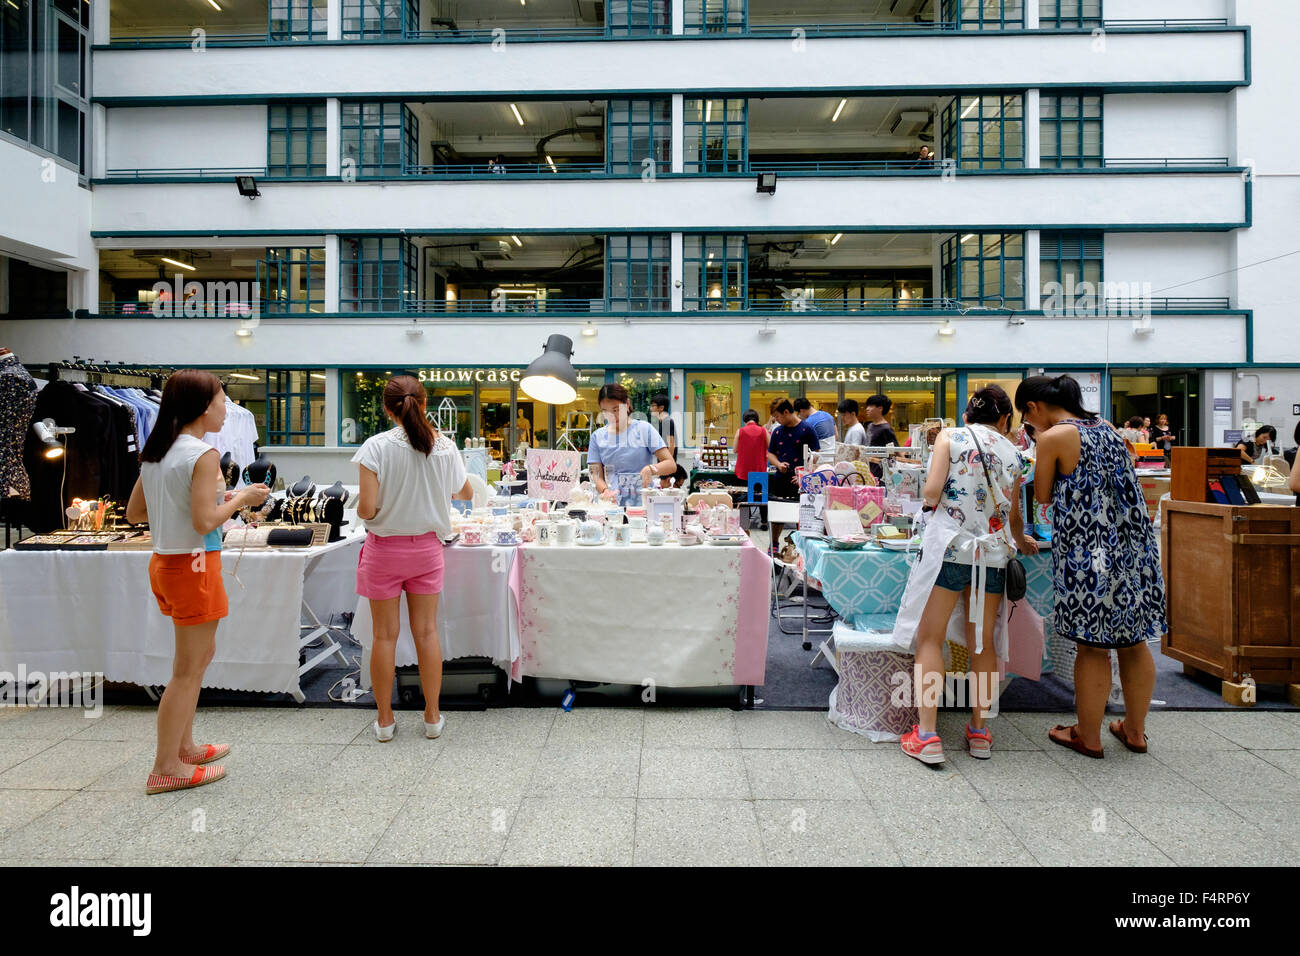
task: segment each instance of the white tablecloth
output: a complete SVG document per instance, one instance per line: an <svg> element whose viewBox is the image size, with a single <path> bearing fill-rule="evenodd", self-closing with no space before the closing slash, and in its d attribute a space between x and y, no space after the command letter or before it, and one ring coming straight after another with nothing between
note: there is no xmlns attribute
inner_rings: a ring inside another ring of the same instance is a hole
<svg viewBox="0 0 1300 956"><path fill-rule="evenodd" d="M488 657L509 676L517 678L516 667L520 654L515 609L509 587L509 575L517 548L486 546L470 548L454 545L444 550L444 583L438 611L438 636L444 661L465 657ZM360 685L369 688L369 651L373 636L373 625L369 602L352 594L356 612L351 632L362 644L364 649ZM416 665L417 661L404 593L400 609L401 627L395 657L396 666Z"/></svg>
<svg viewBox="0 0 1300 956"><path fill-rule="evenodd" d="M747 541L745 547L631 545L522 547L511 584L518 595L522 674L527 676L676 687L764 684L772 566L769 558Z"/></svg>
<svg viewBox="0 0 1300 956"><path fill-rule="evenodd" d="M159 686L170 681L175 640L172 622L160 613L148 579L149 552L8 551L0 552L0 671L16 672L21 663L30 672L102 672L108 680ZM362 539L354 536L319 548L245 552L238 567L239 584L234 576L238 551L223 552L222 565L230 612L218 627L215 658L205 674L204 686L262 692L299 692L299 638L305 579L311 605L323 622L332 611L349 610L355 597L352 586L340 592L340 581L351 581Z"/></svg>

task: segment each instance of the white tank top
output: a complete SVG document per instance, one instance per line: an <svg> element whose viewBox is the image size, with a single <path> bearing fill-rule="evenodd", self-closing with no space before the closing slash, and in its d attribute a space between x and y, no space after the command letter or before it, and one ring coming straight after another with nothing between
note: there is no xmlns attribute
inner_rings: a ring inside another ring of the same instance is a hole
<svg viewBox="0 0 1300 956"><path fill-rule="evenodd" d="M221 541L219 529L206 536L198 534L192 525L191 492L194 469L199 458L213 447L197 438L181 433L161 461L141 463L140 475L147 507L154 554L190 554L196 551L219 550ZM211 489L215 502L218 489Z"/></svg>

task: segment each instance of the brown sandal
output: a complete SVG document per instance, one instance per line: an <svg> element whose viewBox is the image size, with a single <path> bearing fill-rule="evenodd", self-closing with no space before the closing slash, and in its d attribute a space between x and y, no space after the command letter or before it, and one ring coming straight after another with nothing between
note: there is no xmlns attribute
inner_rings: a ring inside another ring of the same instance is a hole
<svg viewBox="0 0 1300 956"><path fill-rule="evenodd" d="M1144 743L1141 745L1133 745L1127 738L1123 719L1110 722L1108 726L1110 731L1129 751L1140 754L1146 754L1148 750L1147 742L1150 738L1144 734Z"/></svg>
<svg viewBox="0 0 1300 956"><path fill-rule="evenodd" d="M1049 739L1061 746L1065 747L1083 755L1100 760L1105 756L1103 750L1099 749L1094 750L1086 746L1079 737L1077 731L1077 725L1067 727L1063 725L1057 725L1052 731L1062 731L1069 730L1071 739L1065 741L1053 736L1049 732Z"/></svg>

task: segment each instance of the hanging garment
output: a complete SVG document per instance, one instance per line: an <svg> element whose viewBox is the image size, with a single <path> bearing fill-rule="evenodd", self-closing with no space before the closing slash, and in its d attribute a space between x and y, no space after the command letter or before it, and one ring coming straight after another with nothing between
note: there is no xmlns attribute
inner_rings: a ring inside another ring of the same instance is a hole
<svg viewBox="0 0 1300 956"><path fill-rule="evenodd" d="M30 479L23 460L23 451L26 433L30 429L38 392L35 381L12 352L0 356L0 498L14 497L25 500L30 497Z"/></svg>
<svg viewBox="0 0 1300 956"><path fill-rule="evenodd" d="M255 416L251 412L227 398L226 405L226 419L219 433L206 433L203 440L213 447L222 455L229 452L234 460L243 468L252 463L257 458L255 446L258 442L258 436Z"/></svg>
<svg viewBox="0 0 1300 956"><path fill-rule="evenodd" d="M64 436L65 454L55 459L44 458L45 446L29 427L24 446L24 462L31 481L31 502L25 522L35 533L46 533L64 527L64 508L75 498L96 498L113 492L117 469L116 455L120 446L116 439L113 409L105 399L65 381L53 381L39 392L33 414L34 420L53 419L57 425L75 428L74 432Z"/></svg>

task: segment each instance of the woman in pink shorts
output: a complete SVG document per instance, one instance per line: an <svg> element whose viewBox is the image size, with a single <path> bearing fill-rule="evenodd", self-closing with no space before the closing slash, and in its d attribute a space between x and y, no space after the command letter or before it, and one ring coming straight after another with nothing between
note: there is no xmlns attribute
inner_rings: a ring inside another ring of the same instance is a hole
<svg viewBox="0 0 1300 956"><path fill-rule="evenodd" d="M451 535L451 498L467 500L473 496L461 456L454 442L432 428L425 417L426 397L422 385L412 376L396 376L387 383L383 395L384 410L396 427L366 440L352 460L360 466L359 516L368 529L357 570L357 593L369 600L374 624L370 671L378 717L373 726L377 739L387 743L395 733L395 720L391 706L402 591L406 591L409 617L426 704L423 716L427 738L439 737L445 724L438 707L442 675L442 657L435 624L443 574L442 538Z"/></svg>

